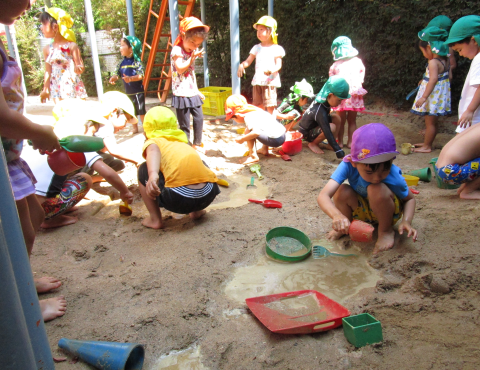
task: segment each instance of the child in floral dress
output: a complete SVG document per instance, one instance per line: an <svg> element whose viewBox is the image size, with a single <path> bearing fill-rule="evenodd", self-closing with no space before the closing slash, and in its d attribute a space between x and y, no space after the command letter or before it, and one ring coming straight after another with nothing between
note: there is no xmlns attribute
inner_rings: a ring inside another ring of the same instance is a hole
<svg viewBox="0 0 480 370"><path fill-rule="evenodd" d="M340 147L343 148L343 139L345 122L348 122L348 133L347 148L351 147L353 133L356 129L356 120L357 112L365 110L363 97L367 92L362 85L364 81L365 73L365 67L361 59L357 57L358 51L353 47L350 39L345 36L340 36L335 39L332 44L331 49L335 63L330 67L329 76L336 75L345 79L350 87L349 93L351 97L342 101L340 105L336 107L332 107L332 111L338 112L341 122L336 133L336 137Z"/></svg>
<svg viewBox="0 0 480 370"><path fill-rule="evenodd" d="M76 40L74 33L71 29L73 22L69 14L58 8L47 8L45 12L41 14L39 19L42 24L42 31L45 37L54 39L50 45L44 47L43 52L45 60L45 69L44 88L40 95L41 101L46 103L46 99L50 98L56 103L61 100L71 98L78 98L85 99L87 95L85 87L80 77L85 69Z"/></svg>

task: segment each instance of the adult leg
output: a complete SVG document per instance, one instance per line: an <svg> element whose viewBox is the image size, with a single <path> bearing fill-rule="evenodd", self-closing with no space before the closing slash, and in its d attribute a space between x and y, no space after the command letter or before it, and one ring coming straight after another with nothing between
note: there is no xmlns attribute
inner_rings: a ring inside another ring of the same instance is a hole
<svg viewBox="0 0 480 370"><path fill-rule="evenodd" d="M424 143L419 144L415 144L414 152L421 153L430 153L432 150L433 142L436 136L437 131L437 127L438 117L436 116L427 115L425 118L426 129L425 134Z"/></svg>
<svg viewBox="0 0 480 370"><path fill-rule="evenodd" d="M351 148L353 134L357 127L356 124L357 111L349 111L347 115L348 131L348 138L346 147ZM343 144L343 140L342 138L342 142Z"/></svg>
<svg viewBox="0 0 480 370"><path fill-rule="evenodd" d="M347 112L345 111L337 111L339 118L340 116L340 121L337 127L336 131L335 136L338 141L340 147L343 148L344 130L345 123L347 119Z"/></svg>
<svg viewBox="0 0 480 370"><path fill-rule="evenodd" d="M333 201L337 209L351 221L352 221L352 215L353 211L358 207L358 203L357 194L349 185L342 184L334 194ZM336 240L343 236L343 233L335 230L331 230L327 237L327 238L331 240Z"/></svg>
<svg viewBox="0 0 480 370"><path fill-rule="evenodd" d="M379 222L378 227L378 238L374 249L373 254L393 248L394 242L394 237L395 233L392 224L395 211L395 197L393 192L383 183L379 183L377 184L370 184L367 189L369 203L372 210Z"/></svg>

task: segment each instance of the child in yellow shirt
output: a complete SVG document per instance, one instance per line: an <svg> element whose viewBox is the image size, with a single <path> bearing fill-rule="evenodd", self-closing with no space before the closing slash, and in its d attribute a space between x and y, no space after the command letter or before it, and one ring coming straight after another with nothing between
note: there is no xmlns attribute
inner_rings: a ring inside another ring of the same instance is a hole
<svg viewBox="0 0 480 370"><path fill-rule="evenodd" d="M191 219L198 219L206 213L205 208L211 204L220 191L217 184L218 179L214 173L205 165L195 149L188 145L188 140L186 135L182 130L178 129L176 117L170 109L163 107L155 107L147 112L143 126L145 135L147 139L142 149L146 162L139 167L138 174L140 193L149 213L149 217L142 222L143 226L156 229L164 228L160 207L179 214L189 214Z"/></svg>

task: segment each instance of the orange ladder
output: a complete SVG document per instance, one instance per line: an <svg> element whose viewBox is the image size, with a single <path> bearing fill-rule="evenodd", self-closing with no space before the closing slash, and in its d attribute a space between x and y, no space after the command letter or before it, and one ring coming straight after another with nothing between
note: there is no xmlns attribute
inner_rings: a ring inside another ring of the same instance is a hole
<svg viewBox="0 0 480 370"><path fill-rule="evenodd" d="M147 47L149 49L149 53L145 68L145 73L143 82L146 94L152 93L156 93L161 103L165 102L171 85L171 77L170 62L169 58L172 45L171 35L170 31L163 31L166 21L170 22L170 17L167 17L168 4L169 0L161 0L159 12L157 13L153 10L154 2L158 2L159 0L150 0L150 4L141 57L143 61ZM192 16L195 0L178 0L179 14L181 20L182 18L180 10L180 6L185 6L184 17ZM157 19L152 40L150 44L148 43L149 29L152 17ZM160 77L152 77L155 67L161 67L161 72ZM152 81L158 81L158 85L156 90L148 90L149 86Z"/></svg>

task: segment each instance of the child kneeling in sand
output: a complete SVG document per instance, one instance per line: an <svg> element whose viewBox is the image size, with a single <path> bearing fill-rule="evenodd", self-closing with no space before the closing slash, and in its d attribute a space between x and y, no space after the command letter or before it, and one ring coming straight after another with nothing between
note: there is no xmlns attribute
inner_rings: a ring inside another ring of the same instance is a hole
<svg viewBox="0 0 480 370"><path fill-rule="evenodd" d="M480 199L480 141L480 125L473 125L466 129L456 136L445 145L440 154L436 166L438 175L443 182L449 184L463 184L457 191L461 199Z"/></svg>
<svg viewBox="0 0 480 370"><path fill-rule="evenodd" d="M177 128L177 119L170 109L163 107L155 107L147 112L143 123L144 133L147 139L142 149L146 162L139 166L138 177L140 192L143 200L149 213L149 217L142 222L144 226L156 229L164 228L160 207L179 214L189 214L191 219L198 219L206 213L205 208L211 204L220 191L217 184L218 178L202 161L196 150L189 146L186 134L181 130Z"/></svg>
<svg viewBox="0 0 480 370"><path fill-rule="evenodd" d="M329 235L329 239L335 240L348 233L352 219L357 219L374 224L378 223L378 239L375 245L374 254L392 248L394 244L394 231L393 226L404 214L398 229L401 235L405 230L416 242L417 232L411 225L415 207L415 199L401 174L401 169L391 163L397 154L394 135L387 127L379 123L372 123L359 128L354 132L352 141L351 154L344 158L320 193L317 200L320 207L332 220L332 230ZM342 183L348 179L349 185Z"/></svg>
<svg viewBox="0 0 480 370"><path fill-rule="evenodd" d="M269 155L268 150L269 146L275 148L280 147L285 141L285 137L286 130L284 126L274 118L271 114L253 105L248 104L245 98L241 95L232 95L227 98L225 105L226 120L234 119L238 123L244 123L246 127L244 134L235 140L239 144L246 142L249 150L249 157L245 160L240 161L246 165L260 161L257 153L267 156ZM255 145L257 140L264 145L257 151Z"/></svg>

